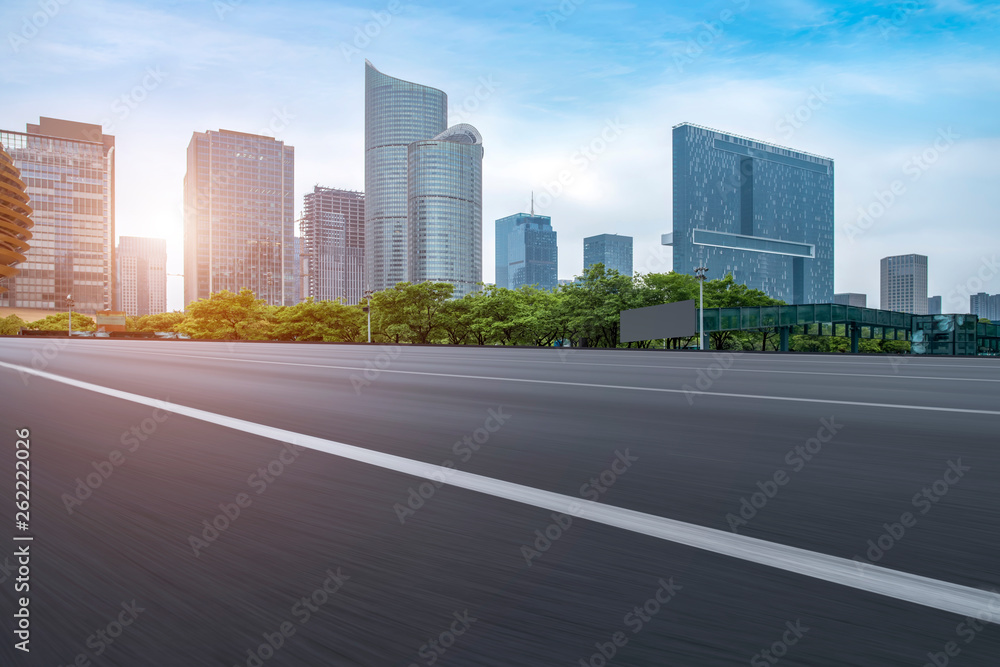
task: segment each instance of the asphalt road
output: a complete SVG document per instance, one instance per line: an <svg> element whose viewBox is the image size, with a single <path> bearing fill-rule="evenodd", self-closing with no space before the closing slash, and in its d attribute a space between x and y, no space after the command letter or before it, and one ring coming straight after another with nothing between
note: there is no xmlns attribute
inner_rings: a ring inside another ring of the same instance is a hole
<svg viewBox="0 0 1000 667"><path fill-rule="evenodd" d="M946 592L1000 591L1000 363L995 359L737 355L677 352L204 343L184 341L30 340L0 339L0 443L2 456L0 586L4 624L0 665L314 665L427 666L732 665L1000 665L1000 594L979 621L945 609ZM30 528L15 530L14 464L18 428L30 430ZM15 649L17 549L30 544L30 654ZM920 605L877 587L898 572L921 576L909 589L931 590L931 601ZM764 560L725 551L743 547L737 534L764 540ZM838 559L854 559L861 583L837 584ZM442 467L443 485L409 473L414 461ZM536 497L579 502L578 514L556 514ZM696 548L679 537L690 525L710 546ZM676 519L665 535L641 527ZM286 443L300 437L326 451Z"/></svg>

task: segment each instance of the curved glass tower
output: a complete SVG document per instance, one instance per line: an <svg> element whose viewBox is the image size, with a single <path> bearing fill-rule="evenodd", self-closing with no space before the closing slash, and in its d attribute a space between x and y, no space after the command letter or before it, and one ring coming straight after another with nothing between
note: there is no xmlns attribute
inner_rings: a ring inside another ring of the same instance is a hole
<svg viewBox="0 0 1000 667"><path fill-rule="evenodd" d="M408 191L409 281L414 283L428 281L452 283L455 287L454 296L460 298L478 289L482 278L481 254L482 224L482 137L472 125L458 124L431 139L412 143L408 149Z"/></svg>
<svg viewBox="0 0 1000 667"><path fill-rule="evenodd" d="M447 95L440 90L384 75L366 60L365 95L365 261L367 288L378 292L408 279L407 253L408 237L407 224L408 202L407 170L408 146L414 142L429 139L443 133L447 126Z"/></svg>

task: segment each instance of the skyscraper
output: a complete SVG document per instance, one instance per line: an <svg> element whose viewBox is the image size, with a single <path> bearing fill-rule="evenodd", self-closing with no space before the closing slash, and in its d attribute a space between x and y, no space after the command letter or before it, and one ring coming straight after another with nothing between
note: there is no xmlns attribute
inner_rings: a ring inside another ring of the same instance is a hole
<svg viewBox="0 0 1000 667"><path fill-rule="evenodd" d="M137 316L161 313L167 311L166 241L162 239L124 236L119 239L117 251L117 267L119 302L119 308L131 316Z"/></svg>
<svg viewBox="0 0 1000 667"><path fill-rule="evenodd" d="M496 286L515 290L524 285L536 285L539 289L549 290L558 286L558 263L557 232L552 229L551 217L524 213L520 213L496 220Z"/></svg>
<svg viewBox="0 0 1000 667"><path fill-rule="evenodd" d="M931 315L938 314L942 314L942 296L932 296L928 298L928 314Z"/></svg>
<svg viewBox="0 0 1000 667"><path fill-rule="evenodd" d="M789 303L830 302L833 296L834 252L834 162L830 159L683 122L673 128L673 233L664 235L663 244L673 246L673 268L678 272L692 274L697 266L707 266L709 278L721 278L731 273L737 281Z"/></svg>
<svg viewBox="0 0 1000 667"><path fill-rule="evenodd" d="M633 237L614 234L603 234L584 238L584 269L598 263L602 263L607 270L614 270L622 275L633 276Z"/></svg>
<svg viewBox="0 0 1000 667"><path fill-rule="evenodd" d="M408 148L411 143L436 137L447 128L447 95L440 90L390 77L378 71L370 62L366 61L365 100L365 238L366 280L374 291L382 290L409 279L407 263L409 235L407 226L408 206Z"/></svg>
<svg viewBox="0 0 1000 667"><path fill-rule="evenodd" d="M421 282L427 279L455 284L455 297L476 290L481 279L482 138L476 128L464 123L447 129L447 96L440 90L386 76L366 60L365 186L366 190L365 225L366 281L374 291L389 288L402 281Z"/></svg>
<svg viewBox="0 0 1000 667"><path fill-rule="evenodd" d="M860 307L867 307L867 295L862 293L839 293L833 295L833 299L832 303L836 304Z"/></svg>
<svg viewBox="0 0 1000 667"><path fill-rule="evenodd" d="M8 291L0 294L0 306L61 310L66 307L66 297L71 294L77 310L91 312L117 308L114 290L114 225L115 137L103 134L102 126L42 117L38 124L27 124L26 132L0 131L0 141L18 169L32 203L33 239L30 252L20 266L20 274L7 278Z"/></svg>
<svg viewBox="0 0 1000 667"><path fill-rule="evenodd" d="M449 128L432 139L411 143L408 148L408 280L415 283L427 281L452 283L455 287L454 296L459 298L478 290L482 277L482 137L474 127L463 123Z"/></svg>
<svg viewBox="0 0 1000 667"><path fill-rule="evenodd" d="M922 315L928 314L928 257L922 255L910 254L906 255L885 257L881 260L880 293L880 309L889 310Z"/></svg>
<svg viewBox="0 0 1000 667"><path fill-rule="evenodd" d="M318 300L342 299L349 304L357 304L362 298L366 287L364 278L365 260L365 193L315 186L313 192L305 194L303 218L301 224L306 272L303 297L312 297Z"/></svg>
<svg viewBox="0 0 1000 667"><path fill-rule="evenodd" d="M185 303L203 299L220 290L238 291L247 287L270 305L291 305L294 297L294 148L270 137L225 130L194 133L187 150L187 171L184 182L185 200Z"/></svg>
<svg viewBox="0 0 1000 667"><path fill-rule="evenodd" d="M29 242L33 236L30 230L34 224L31 219L32 209L28 204L29 198L26 192L26 186L21 178L20 173L10 156L0 143L0 294L7 291L6 284L11 277L19 273L16 265L26 260L25 254L30 248Z"/></svg>
<svg viewBox="0 0 1000 667"><path fill-rule="evenodd" d="M983 292L970 296L970 312L974 314L978 317L988 319L992 321L1000 320L1000 294L995 294L991 295Z"/></svg>

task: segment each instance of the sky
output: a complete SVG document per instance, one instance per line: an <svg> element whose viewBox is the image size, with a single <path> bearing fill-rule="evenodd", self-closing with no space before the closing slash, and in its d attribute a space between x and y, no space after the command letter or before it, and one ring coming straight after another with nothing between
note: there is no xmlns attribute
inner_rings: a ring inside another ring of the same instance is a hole
<svg viewBox="0 0 1000 667"><path fill-rule="evenodd" d="M449 123L470 122L484 135L483 280L493 282L494 219L528 210L534 191L536 213L549 215L559 236L559 277L570 278L582 271L583 237L604 233L633 235L635 271L669 271L672 251L660 245L660 234L671 231L671 127L687 121L831 158L835 161L835 291L867 293L869 306L879 306L879 258L908 252L929 255L929 295L943 295L945 312L966 312L969 293L1000 291L1000 15L1000 3L966 1L831 3L806 0L723 0L699 3L598 0L451 2L447 3L184 0L139 3L96 0L5 0L0 7L0 81L0 129L20 131L43 116L100 124L117 139L116 234L167 238L169 273L183 273L183 180L192 132L223 129L268 134L295 147L296 218L314 184L363 191L364 59L391 76L439 88L449 95ZM182 277L168 277L168 307L183 308Z"/></svg>

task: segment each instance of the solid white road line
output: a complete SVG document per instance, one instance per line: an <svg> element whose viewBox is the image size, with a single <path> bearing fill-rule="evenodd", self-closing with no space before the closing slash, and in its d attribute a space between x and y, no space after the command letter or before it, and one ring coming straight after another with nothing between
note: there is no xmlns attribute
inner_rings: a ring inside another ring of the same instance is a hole
<svg viewBox="0 0 1000 667"><path fill-rule="evenodd" d="M543 384L604 389L624 390L721 397L854 406L952 413L977 414L1000 416L1000 410L992 410L868 402L798 397L730 393L713 391L703 391L692 388L680 389L575 382L537 379L514 378L386 369L378 369L378 373L441 377L448 378ZM160 352L144 352L151 355L254 364L275 365L344 370L363 372L368 370L362 367L249 359L234 357L221 357Z"/></svg>
<svg viewBox="0 0 1000 667"><path fill-rule="evenodd" d="M1000 594L902 572L653 515L543 490L273 427L114 389L0 361L0 366L99 394L157 408L219 426L316 450L378 467L448 484L495 497L567 514L626 530L893 598L965 616L1000 622Z"/></svg>

